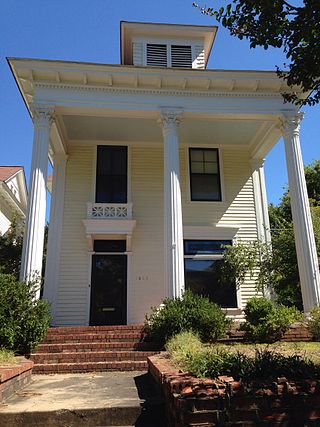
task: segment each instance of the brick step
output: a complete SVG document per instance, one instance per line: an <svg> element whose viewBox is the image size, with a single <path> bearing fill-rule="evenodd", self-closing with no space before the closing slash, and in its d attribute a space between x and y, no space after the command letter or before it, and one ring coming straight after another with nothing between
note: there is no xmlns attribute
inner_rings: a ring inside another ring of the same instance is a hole
<svg viewBox="0 0 320 427"><path fill-rule="evenodd" d="M98 362L111 361L146 361L147 357L156 354L156 352L140 351L101 351L97 352L86 352L52 353L32 353L29 358L36 364L76 363Z"/></svg>
<svg viewBox="0 0 320 427"><path fill-rule="evenodd" d="M61 353L65 352L102 351L106 351L111 350L115 351L119 350L138 351L144 351L153 350L154 345L153 347L152 343L143 342L125 341L120 342L88 342L66 343L39 344L33 353Z"/></svg>
<svg viewBox="0 0 320 427"><path fill-rule="evenodd" d="M73 342L94 341L110 342L115 341L139 341L141 338L141 332L120 332L106 331L104 332L89 333L87 332L82 333L62 334L56 334L48 335L43 342L48 344L51 343L69 343Z"/></svg>
<svg viewBox="0 0 320 427"><path fill-rule="evenodd" d="M36 374L64 373L71 373L92 372L115 371L127 371L140 370L144 371L147 370L147 361L127 361L122 361L95 362L75 363L69 363L47 364L35 364L33 368L33 373Z"/></svg>
<svg viewBox="0 0 320 427"><path fill-rule="evenodd" d="M123 332L127 331L128 332L137 331L141 332L143 329L143 324L135 324L133 325L123 325L101 326L73 326L59 327L49 328L47 335L64 334L80 333L93 332L99 332L108 331Z"/></svg>

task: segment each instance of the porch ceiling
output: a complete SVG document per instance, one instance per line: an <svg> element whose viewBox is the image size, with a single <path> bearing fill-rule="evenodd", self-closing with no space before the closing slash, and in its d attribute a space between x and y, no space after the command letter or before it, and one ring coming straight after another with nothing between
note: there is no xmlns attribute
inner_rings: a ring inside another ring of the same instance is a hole
<svg viewBox="0 0 320 427"><path fill-rule="evenodd" d="M161 129L155 119L142 118L102 117L71 115L63 115L61 118L62 124L66 138L70 141L85 141L150 142L161 142L162 138ZM258 131L266 122L250 120L223 120L195 119L185 118L180 125L180 137L182 143L203 144L232 145L249 146L256 137Z"/></svg>

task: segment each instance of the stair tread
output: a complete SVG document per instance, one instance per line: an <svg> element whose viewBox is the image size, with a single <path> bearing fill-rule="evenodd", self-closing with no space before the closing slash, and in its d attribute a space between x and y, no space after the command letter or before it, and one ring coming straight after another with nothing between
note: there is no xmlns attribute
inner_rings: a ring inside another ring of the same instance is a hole
<svg viewBox="0 0 320 427"><path fill-rule="evenodd" d="M94 355L113 354L117 354L124 355L122 354L137 355L141 355L145 354L147 355L152 353L153 354L158 352L149 350L151 351L129 350L128 351L118 350L114 351L110 350L111 351L107 351L81 352L75 352L69 351L71 352L52 353L48 352L48 353L41 352L37 353L31 353L30 355L31 357L35 356L39 356L44 357L48 355L52 356L63 355L74 355L72 354L81 355Z"/></svg>

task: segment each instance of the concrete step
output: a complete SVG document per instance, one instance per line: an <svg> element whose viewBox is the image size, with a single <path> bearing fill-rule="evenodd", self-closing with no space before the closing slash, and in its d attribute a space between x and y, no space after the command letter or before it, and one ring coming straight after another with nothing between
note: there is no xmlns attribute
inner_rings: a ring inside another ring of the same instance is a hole
<svg viewBox="0 0 320 427"><path fill-rule="evenodd" d="M130 361L146 361L147 357L155 354L155 352L147 351L97 351L95 352L74 352L52 353L32 353L30 356L31 360L36 364L45 364L68 363L85 363L89 362Z"/></svg>
<svg viewBox="0 0 320 427"><path fill-rule="evenodd" d="M40 344L37 347L34 351L34 353L49 353L72 352L95 351L106 351L111 350L115 351L120 350L132 350L139 351L137 350L145 351L152 350L154 346L150 343L144 342L124 341L106 342L94 342L82 342L62 343Z"/></svg>
<svg viewBox="0 0 320 427"><path fill-rule="evenodd" d="M5 405L0 405L0 427L108 427L112 426L125 427L133 426L140 427L165 427L164 407L158 387L147 373L134 371L132 372L109 372L48 375L33 375L33 380L28 386L8 400Z"/></svg>
<svg viewBox="0 0 320 427"><path fill-rule="evenodd" d="M143 371L147 370L147 360L142 361L134 360L136 361L128 360L122 360L120 361L102 361L92 362L66 363L51 363L35 364L33 368L33 373L38 374L63 373L71 373L94 372L117 371Z"/></svg>
<svg viewBox="0 0 320 427"><path fill-rule="evenodd" d="M131 332L109 331L99 332L90 332L62 334L48 334L43 343L47 344L54 343L94 342L122 342L126 341L137 342L142 338L141 333L138 331Z"/></svg>

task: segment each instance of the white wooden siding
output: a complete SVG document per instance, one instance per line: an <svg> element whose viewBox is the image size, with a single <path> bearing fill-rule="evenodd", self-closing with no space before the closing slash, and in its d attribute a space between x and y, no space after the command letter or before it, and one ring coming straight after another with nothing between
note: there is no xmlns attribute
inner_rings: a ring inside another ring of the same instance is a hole
<svg viewBox="0 0 320 427"><path fill-rule="evenodd" d="M0 235L2 235L6 233L10 227L11 222L13 218L13 212L10 208L7 202L0 196Z"/></svg>
<svg viewBox="0 0 320 427"><path fill-rule="evenodd" d="M89 282L88 278L89 262L89 258L85 235L85 232L82 220L86 218L86 203L92 199L92 171L94 147L72 147L69 151L68 161L66 170L65 203L62 231L58 297L57 302L57 313L56 322L57 326L62 325L85 325L87 321L88 287Z"/></svg>
<svg viewBox="0 0 320 427"><path fill-rule="evenodd" d="M132 52L133 58L132 56L133 64L133 65L142 66L143 64L143 43L141 42L133 42L132 47Z"/></svg>
<svg viewBox="0 0 320 427"><path fill-rule="evenodd" d="M133 216L137 223L133 236L132 247L133 252L132 259L132 269L131 288L128 293L129 311L129 321L133 323L143 321L145 314L150 311L150 307L159 305L164 297L164 257L163 180L163 151L161 147L132 147L131 154L132 186Z"/></svg>
<svg viewBox="0 0 320 427"><path fill-rule="evenodd" d="M193 68L202 69L206 68L205 67L204 48L204 46L202 45L195 45L194 48L194 52L195 58L193 64Z"/></svg>
<svg viewBox="0 0 320 427"><path fill-rule="evenodd" d="M235 239L250 240L255 240L257 237L257 229L251 168L249 158L249 153L241 150L229 150L225 149L220 151L222 170L222 175L221 177L224 190L224 200L221 202L191 202L190 199L188 169L188 150L183 147L180 151L180 157L183 219L184 225L204 226L213 225L232 227L240 226ZM254 281L248 278L246 282L241 289L241 308L244 307L248 299L255 295L256 291Z"/></svg>
<svg viewBox="0 0 320 427"><path fill-rule="evenodd" d="M159 305L164 297L164 255L163 202L163 153L162 146L131 146L130 152L131 186L133 209L133 217L137 222L132 241L132 260L128 291L128 323L142 322L150 307ZM95 146L89 147L71 147L66 174L65 204L61 248L60 280L57 307L56 325L86 324L89 303L88 294L89 271L90 267L84 229L82 221L86 216L86 202L92 201L93 175L92 171ZM200 225L241 226L235 238L246 240L256 239L257 233L252 180L249 153L239 150L225 150L221 151L223 171L224 202L191 202L189 198L188 153L186 147L181 147L180 156L183 221L185 226ZM247 300L255 294L255 287L253 281L248 279L241 289L241 304L243 308Z"/></svg>

